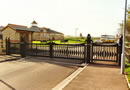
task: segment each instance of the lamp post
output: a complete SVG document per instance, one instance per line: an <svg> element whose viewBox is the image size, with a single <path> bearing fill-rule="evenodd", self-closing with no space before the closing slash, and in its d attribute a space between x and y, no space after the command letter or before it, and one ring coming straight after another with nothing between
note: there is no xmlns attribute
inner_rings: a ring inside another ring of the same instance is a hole
<svg viewBox="0 0 130 90"><path fill-rule="evenodd" d="M78 27L77 29L76 27L75 32L75 39L76 41L77 33Z"/></svg>
<svg viewBox="0 0 130 90"><path fill-rule="evenodd" d="M125 0L125 7L124 18L124 22L123 33L123 37L122 48L121 61L121 74L124 74L125 64L125 39L126 25L126 19L127 5L127 0Z"/></svg>

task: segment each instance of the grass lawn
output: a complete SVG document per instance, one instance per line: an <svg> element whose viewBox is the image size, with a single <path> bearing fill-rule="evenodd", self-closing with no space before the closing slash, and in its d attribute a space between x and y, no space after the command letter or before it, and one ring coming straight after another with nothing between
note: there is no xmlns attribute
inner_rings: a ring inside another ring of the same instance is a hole
<svg viewBox="0 0 130 90"><path fill-rule="evenodd" d="M75 40L68 40L67 42L63 42L59 40L52 40L52 42L56 43L57 44L77 44L84 43L85 42L85 38L84 40L82 39L78 40L77 41ZM50 42L50 41L44 42L37 41L33 41L32 43L39 44L46 44Z"/></svg>
<svg viewBox="0 0 130 90"><path fill-rule="evenodd" d="M51 40L51 43L52 42L58 44L76 44L85 43L86 39L85 38L83 39L79 38L75 39L76 38L70 38L72 39L59 40ZM38 41L34 41L31 43L40 44L46 44L50 42L50 41L45 41L46 42ZM95 41L99 39L100 38L92 38L93 41Z"/></svg>
<svg viewBox="0 0 130 90"><path fill-rule="evenodd" d="M130 83L130 63L128 63L128 59L126 57L125 62L125 71L127 75L129 83Z"/></svg>

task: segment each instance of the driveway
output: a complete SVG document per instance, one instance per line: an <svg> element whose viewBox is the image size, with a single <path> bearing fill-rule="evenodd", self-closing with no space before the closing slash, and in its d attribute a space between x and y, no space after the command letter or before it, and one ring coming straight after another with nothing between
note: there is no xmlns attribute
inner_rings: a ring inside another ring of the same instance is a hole
<svg viewBox="0 0 130 90"><path fill-rule="evenodd" d="M49 63L42 61L44 60L30 59L20 59L16 61L12 61L0 63L0 90L50 90L63 80L68 76L74 72L78 67L62 64L53 63Z"/></svg>
<svg viewBox="0 0 130 90"><path fill-rule="evenodd" d="M127 84L127 80L126 82L125 76L120 73L120 67L116 64L118 63L112 62L100 61L95 61L93 64L89 64L83 71L68 84L63 90L129 90Z"/></svg>

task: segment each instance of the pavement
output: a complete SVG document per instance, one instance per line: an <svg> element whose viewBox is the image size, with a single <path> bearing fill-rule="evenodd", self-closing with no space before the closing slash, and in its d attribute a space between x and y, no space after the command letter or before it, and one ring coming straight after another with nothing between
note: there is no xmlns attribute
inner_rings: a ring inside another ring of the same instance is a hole
<svg viewBox="0 0 130 90"><path fill-rule="evenodd" d="M21 57L21 56L17 54L13 54L11 55L0 55L0 63L9 61L16 60L20 59Z"/></svg>
<svg viewBox="0 0 130 90"><path fill-rule="evenodd" d="M94 64L89 64L83 71L68 84L63 90L129 90L127 84L127 82L124 75L120 74L120 68L116 63L112 62L106 62L101 61L97 62L92 63Z"/></svg>

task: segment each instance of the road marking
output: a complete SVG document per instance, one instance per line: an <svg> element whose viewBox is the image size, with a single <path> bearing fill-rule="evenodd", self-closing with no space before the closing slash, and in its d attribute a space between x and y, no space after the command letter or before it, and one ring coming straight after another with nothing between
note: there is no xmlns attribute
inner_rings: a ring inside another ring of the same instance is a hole
<svg viewBox="0 0 130 90"><path fill-rule="evenodd" d="M56 86L53 88L51 89L54 90L61 90L73 80L79 73L85 69L88 64L82 68L81 67L79 68L73 73L61 82Z"/></svg>
<svg viewBox="0 0 130 90"><path fill-rule="evenodd" d="M130 85L126 74L125 77L125 78L127 82L128 87L130 90Z"/></svg>

